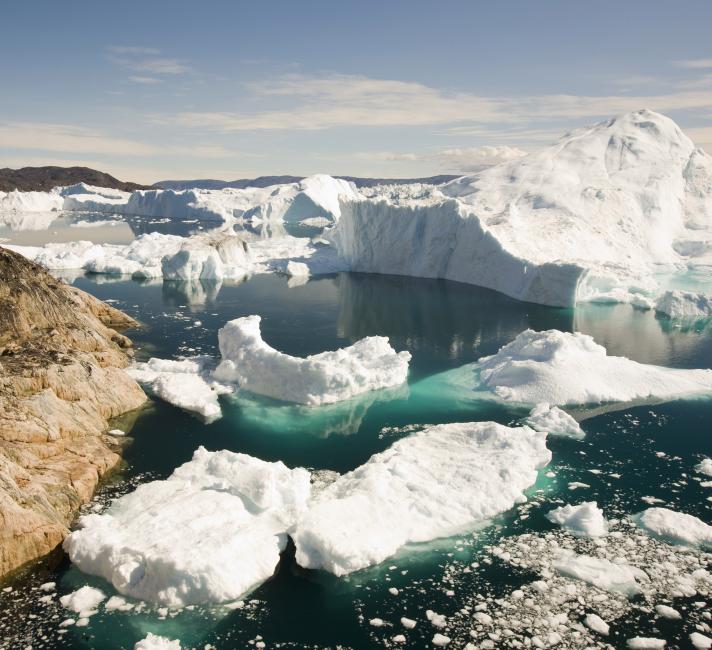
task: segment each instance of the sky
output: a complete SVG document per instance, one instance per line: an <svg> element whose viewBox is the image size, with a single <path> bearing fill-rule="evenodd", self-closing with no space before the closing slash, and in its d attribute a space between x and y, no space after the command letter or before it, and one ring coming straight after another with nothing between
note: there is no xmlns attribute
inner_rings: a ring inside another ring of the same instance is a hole
<svg viewBox="0 0 712 650"><path fill-rule="evenodd" d="M675 119L695 143L712 153L712 1L584 1L422 1L416 0L263 2L154 0L110 2L35 0L4 4L0 45L0 166L87 165L135 182L202 178L235 179L262 175L318 173L399 178L466 172L484 164L500 162L551 143L568 130L640 108L658 110Z"/></svg>

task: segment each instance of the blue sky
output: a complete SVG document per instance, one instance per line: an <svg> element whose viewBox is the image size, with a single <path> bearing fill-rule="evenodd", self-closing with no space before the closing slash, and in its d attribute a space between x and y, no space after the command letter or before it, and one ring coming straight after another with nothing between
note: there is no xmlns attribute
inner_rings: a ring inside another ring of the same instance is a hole
<svg viewBox="0 0 712 650"><path fill-rule="evenodd" d="M565 130L645 106L672 116L698 144L712 153L712 1L487 2L441 1L280 2L154 1L112 3L75 1L8 3L3 8L0 54L0 166L86 164L134 181L151 182L165 178L239 178L260 175L325 173L399 177L465 172L483 163L496 162L548 144Z"/></svg>

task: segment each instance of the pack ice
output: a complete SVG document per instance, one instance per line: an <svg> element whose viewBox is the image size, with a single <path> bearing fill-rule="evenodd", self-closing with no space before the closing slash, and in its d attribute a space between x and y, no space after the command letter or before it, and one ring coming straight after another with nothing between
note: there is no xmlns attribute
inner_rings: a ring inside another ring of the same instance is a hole
<svg viewBox="0 0 712 650"><path fill-rule="evenodd" d="M238 383L241 389L280 400L314 406L345 400L365 392L397 386L407 381L410 353L406 351L396 353L385 337L367 337L346 348L321 353L304 358L294 357L275 350L262 339L259 316L253 315L229 321L218 333L219 345L222 360L214 373L214 378L220 381Z"/></svg>
<svg viewBox="0 0 712 650"><path fill-rule="evenodd" d="M104 514L89 514L80 519L79 528L66 538L63 546L74 563L84 572L103 577L121 594L165 605L178 606L235 599L273 575L287 541L286 531L295 523L310 497L310 474L305 468L290 469L280 462L265 462L249 456L228 451L210 452L201 447L195 453L192 460L177 468L169 478L140 485L135 491L116 500Z"/></svg>
<svg viewBox="0 0 712 650"><path fill-rule="evenodd" d="M481 358L472 369L477 372L482 386L503 400L532 404L546 403L560 405L588 404L606 402L628 402L636 400L668 399L712 392L712 369L675 369L639 363L624 357L609 356L605 348L594 341L592 337L581 333L570 333L553 330L538 332L526 330L492 356Z"/></svg>
<svg viewBox="0 0 712 650"><path fill-rule="evenodd" d="M491 288L518 299L554 306L572 306L586 300L634 301L643 304L659 292L650 275L653 268L709 263L712 258L712 157L697 148L671 119L649 110L640 110L564 135L555 145L454 181L439 188L390 187L342 205L341 218L328 236L353 270L449 279Z"/></svg>
<svg viewBox="0 0 712 650"><path fill-rule="evenodd" d="M364 465L342 476L315 496L293 533L297 563L308 568L319 568L341 575L379 563L407 545L461 533L525 500L523 492L535 482L538 468L547 464L552 456L545 445L546 435L526 427L512 428L491 422L476 422L432 426L398 441L385 451L371 457Z"/></svg>
<svg viewBox="0 0 712 650"><path fill-rule="evenodd" d="M356 187L349 182L318 173L295 183L281 184L262 188L250 187L242 189L205 190L201 189L179 190L139 190L131 193L88 185L83 183L54 189L48 192L0 192L0 212L47 212L70 211L94 212L151 217L167 217L175 219L197 219L203 221L230 221L241 218L265 221L300 221L306 219L324 219L328 224L340 218L340 196L349 201L357 195Z"/></svg>

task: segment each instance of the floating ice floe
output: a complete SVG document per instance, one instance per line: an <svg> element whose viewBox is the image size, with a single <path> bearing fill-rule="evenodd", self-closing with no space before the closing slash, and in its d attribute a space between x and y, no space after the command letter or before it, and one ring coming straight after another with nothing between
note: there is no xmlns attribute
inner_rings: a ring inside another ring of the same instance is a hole
<svg viewBox="0 0 712 650"><path fill-rule="evenodd" d="M218 333L221 362L212 375L219 381L238 383L241 389L280 400L314 406L346 400L365 392L398 386L407 380L410 353L406 351L396 353L385 337L366 337L349 347L301 358L290 356L272 348L261 338L260 316L249 316L229 321Z"/></svg>
<svg viewBox="0 0 712 650"><path fill-rule="evenodd" d="M142 384L147 385L156 396L165 401L185 410L197 413L208 421L218 419L222 414L218 399L219 395L231 392L232 388L211 380L209 376L209 366L212 360L207 357L196 357L191 359L171 360L152 358L145 362L138 362L125 369L127 373Z"/></svg>
<svg viewBox="0 0 712 650"><path fill-rule="evenodd" d="M89 586L83 586L75 591L60 598L60 602L62 606L75 612L82 618L88 618L96 613L98 605L106 598L105 594L99 589Z"/></svg>
<svg viewBox="0 0 712 650"><path fill-rule="evenodd" d="M691 515L674 511L666 508L653 507L645 510L633 518L637 525L650 534L669 542L706 548L712 548L712 526L705 523L700 519Z"/></svg>
<svg viewBox="0 0 712 650"><path fill-rule="evenodd" d="M694 145L672 120L650 110L641 110L566 134L555 145L435 188L391 187L378 189L368 197L358 198L343 204L341 218L328 236L353 270L449 279L494 289L517 299L555 306L571 306L585 300L630 301L656 295L658 288L650 278L653 266L709 263L712 239L712 158Z"/></svg>
<svg viewBox="0 0 712 650"><path fill-rule="evenodd" d="M567 333L556 330L538 332L526 330L492 356L482 358L475 366L483 386L503 400L533 404L544 402L559 405L587 404L606 402L623 402L652 399L668 399L712 392L712 369L675 369L639 363L623 357L608 356L605 348L594 341L592 337L579 333Z"/></svg>
<svg viewBox="0 0 712 650"><path fill-rule="evenodd" d="M703 294L677 290L672 290L664 293L655 301L655 310L675 320L690 321L695 321L704 320L712 317L712 298Z"/></svg>
<svg viewBox="0 0 712 650"><path fill-rule="evenodd" d="M152 633L148 633L148 635L143 639L137 642L134 646L134 650L181 650L180 640L172 640L166 637L156 635Z"/></svg>
<svg viewBox="0 0 712 650"><path fill-rule="evenodd" d="M177 606L209 602L223 602L235 599L272 576L287 542L287 530L294 525L310 498L310 474L304 468L290 469L280 462L271 463L228 451L210 452L201 447L195 453L192 460L177 468L168 479L143 484L133 492L117 499L104 514L89 514L80 519L79 528L68 536L63 545L73 562L84 572L103 577L121 594L164 605Z"/></svg>
<svg viewBox="0 0 712 650"><path fill-rule="evenodd" d="M704 458L701 462L696 465L694 469L698 472L708 476L712 476L712 458Z"/></svg>
<svg viewBox="0 0 712 650"><path fill-rule="evenodd" d="M598 507L596 502L584 502L577 505L566 505L550 511L546 516L549 521L559 525L566 530L577 536L586 537L598 537L605 536L608 532L608 525L602 510Z"/></svg>
<svg viewBox="0 0 712 650"><path fill-rule="evenodd" d="M604 590L615 592L630 597L640 593L641 589L640 582L648 581L648 576L644 571L624 563L614 563L607 559L578 554L572 551L561 549L553 562L553 568L559 573L565 576L578 579Z"/></svg>
<svg viewBox="0 0 712 650"><path fill-rule="evenodd" d="M577 421L570 415L556 406L551 406L547 403L540 403L535 406L525 420L525 424L538 431L543 431L550 435L575 438L580 439L586 435Z"/></svg>
<svg viewBox="0 0 712 650"><path fill-rule="evenodd" d="M524 490L535 482L538 469L548 463L551 456L545 444L546 436L527 427L513 428L490 422L435 425L398 441L385 451L375 455L359 468L340 477L315 497L293 532L297 562L304 567L319 568L341 575L379 563L407 544L423 542L467 531L524 500Z"/></svg>
<svg viewBox="0 0 712 650"><path fill-rule="evenodd" d="M660 650L666 647L666 640L650 637L634 637L626 640L626 647L632 650Z"/></svg>

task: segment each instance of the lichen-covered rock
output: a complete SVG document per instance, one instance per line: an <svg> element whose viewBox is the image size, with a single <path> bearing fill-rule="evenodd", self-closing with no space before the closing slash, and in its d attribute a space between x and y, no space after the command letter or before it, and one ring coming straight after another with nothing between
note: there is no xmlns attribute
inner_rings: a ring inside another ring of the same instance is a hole
<svg viewBox="0 0 712 650"><path fill-rule="evenodd" d="M62 541L80 505L90 499L100 477L118 462L117 448L111 437L105 435L108 419L139 407L147 399L138 384L123 371L131 356L131 341L113 329L138 325L130 317L85 293L54 278L37 265L10 251L0 248L0 576L51 551Z"/></svg>

